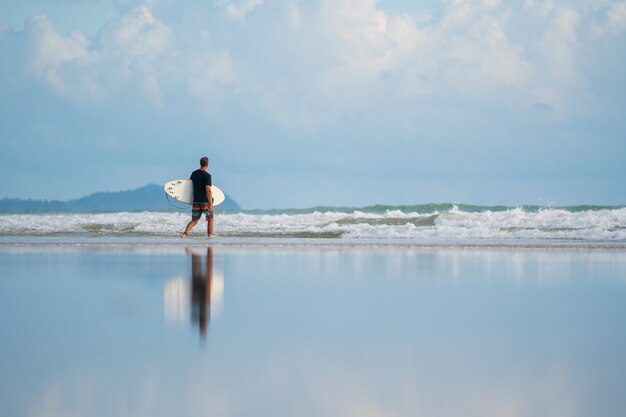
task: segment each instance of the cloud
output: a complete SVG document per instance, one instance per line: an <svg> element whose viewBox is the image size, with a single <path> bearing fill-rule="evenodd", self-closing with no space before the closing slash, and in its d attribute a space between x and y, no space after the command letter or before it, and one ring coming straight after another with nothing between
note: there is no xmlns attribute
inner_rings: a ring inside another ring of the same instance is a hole
<svg viewBox="0 0 626 417"><path fill-rule="evenodd" d="M244 0L239 2L230 2L226 8L226 13L229 18L236 20L244 20L247 14L251 12L262 4L264 0Z"/></svg>
<svg viewBox="0 0 626 417"><path fill-rule="evenodd" d="M459 0L443 0L442 3L446 9L446 13L441 23L442 28L447 29L466 25L475 19L490 13L497 9L500 4L500 0L481 0L477 1Z"/></svg>
<svg viewBox="0 0 626 417"><path fill-rule="evenodd" d="M512 6L499 1L444 1L437 16L429 20L420 20L404 13L386 13L372 0L322 1L318 7L309 7L306 14L310 24L303 28L309 34L294 36L291 27L277 25L268 33L261 31L256 33L255 42L264 43L279 37L286 40L278 49L292 51L291 62L315 62L309 69L277 61L273 72L261 80L247 79L243 87L276 123L310 126L331 121L345 114L372 111L372 103L379 102L383 96L427 104L434 96L448 100L476 100L518 112L547 105L556 121L571 118L581 110L576 105L587 92L588 84L581 64L589 38L585 38L592 21L591 12L547 1L526 2L520 6ZM235 66L255 66L244 59ZM302 48L292 48L289 42L301 42ZM275 60L274 55L263 57L271 63Z"/></svg>
<svg viewBox="0 0 626 417"><path fill-rule="evenodd" d="M295 0L288 0L287 5L289 12L291 23L294 28L298 28L300 27L302 23L302 19L300 9L296 3Z"/></svg>
<svg viewBox="0 0 626 417"><path fill-rule="evenodd" d="M433 97L463 100L477 100L516 110L547 104L561 119L571 116L573 99L584 93L587 83L580 64L584 47L596 36L620 36L626 25L626 2L614 3L600 10L560 5L553 1L526 0L522 5L512 6L498 0L465 1L445 0L431 19L423 20L402 12L383 12L375 0L328 0L305 5L289 0L265 5L262 0L245 0L223 4L216 16L211 7L204 7L205 23L188 26L173 9L185 6L152 1L131 9L106 25L91 39L78 30L66 35L57 32L48 17L38 15L30 19L23 31L13 32L26 54L25 70L59 96L81 101L114 99L135 90L154 107L163 109L173 93L214 103L217 90L227 86L230 97L264 112L278 125L312 126L327 123L345 114L364 111L383 96L426 102ZM226 26L220 15L228 20L249 20L255 28ZM12 30L6 26L1 30L0 43L5 42Z"/></svg>
<svg viewBox="0 0 626 417"><path fill-rule="evenodd" d="M616 33L623 31L626 27L626 2L620 2L622 3L613 4L607 12L607 17L608 25L611 30Z"/></svg>
<svg viewBox="0 0 626 417"><path fill-rule="evenodd" d="M101 30L98 36L99 50L112 56L129 57L144 56L148 59L153 60L164 54L172 45L174 36L170 27L155 17L147 6L141 6L124 15L120 19L112 21Z"/></svg>
<svg viewBox="0 0 626 417"><path fill-rule="evenodd" d="M593 28L595 35L599 37L606 36L613 36L621 34L626 28L626 1L615 3L605 9L600 18L597 19L594 23Z"/></svg>
<svg viewBox="0 0 626 417"><path fill-rule="evenodd" d="M172 27L156 17L149 6L139 6L104 26L94 38L89 38L78 30L66 35L59 34L46 16L35 16L28 20L23 32L16 32L16 38L26 55L24 66L33 79L41 82L59 96L84 103L117 100L132 91L139 90L141 96L152 106L162 109L164 90L185 91L192 96L198 95L204 97L211 94L216 84L228 84L233 76L228 52L213 46L208 35L202 32L191 35L175 31Z"/></svg>

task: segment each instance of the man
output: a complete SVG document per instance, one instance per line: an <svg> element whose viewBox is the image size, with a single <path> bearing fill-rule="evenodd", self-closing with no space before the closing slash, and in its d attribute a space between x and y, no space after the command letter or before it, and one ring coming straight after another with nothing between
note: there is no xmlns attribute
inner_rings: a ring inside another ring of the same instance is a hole
<svg viewBox="0 0 626 417"><path fill-rule="evenodd" d="M186 238L191 229L196 225L204 212L208 224L207 227L207 232L209 239L213 234L213 199L211 189L212 182L210 173L206 172L209 161L207 156L200 158L200 169L195 170L190 177L193 184L193 190L194 196L192 208L192 219L188 224L184 232L182 233L181 238Z"/></svg>

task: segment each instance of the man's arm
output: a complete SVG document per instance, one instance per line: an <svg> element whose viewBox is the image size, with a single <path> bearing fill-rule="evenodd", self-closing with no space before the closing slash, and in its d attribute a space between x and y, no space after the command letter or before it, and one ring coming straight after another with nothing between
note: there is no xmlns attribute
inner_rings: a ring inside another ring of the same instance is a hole
<svg viewBox="0 0 626 417"><path fill-rule="evenodd" d="M213 203L212 190L210 185L206 185L206 193L209 205L209 209L212 213L213 211Z"/></svg>

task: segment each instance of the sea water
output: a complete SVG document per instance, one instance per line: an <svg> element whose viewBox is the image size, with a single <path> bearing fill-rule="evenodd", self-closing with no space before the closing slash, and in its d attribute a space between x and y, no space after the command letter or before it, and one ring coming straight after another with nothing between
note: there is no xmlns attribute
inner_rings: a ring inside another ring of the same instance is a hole
<svg viewBox="0 0 626 417"><path fill-rule="evenodd" d="M215 233L217 237L233 240L260 239L313 239L355 241L383 241L446 243L478 243L482 242L556 244L600 243L618 245L626 244L626 207L598 207L584 206L557 208L533 207L484 207L461 205L442 204L435 205L389 207L377 206L360 209L322 208L307 210L295 210L260 212L218 213L215 220ZM0 215L0 242L14 241L16 237L27 238L55 237L59 240L135 238L151 240L178 236L190 218L188 211L172 212L59 213L9 214ZM192 232L192 236L202 237L206 232L203 219Z"/></svg>
<svg viewBox="0 0 626 417"><path fill-rule="evenodd" d="M404 207L330 208L216 214L214 239L207 239L204 219L186 240L178 235L189 220L189 212L43 213L0 214L0 414L15 416L256 416L260 415L335 416L558 416L622 416L626 401L621 389L626 380L626 207L485 207L446 204Z"/></svg>

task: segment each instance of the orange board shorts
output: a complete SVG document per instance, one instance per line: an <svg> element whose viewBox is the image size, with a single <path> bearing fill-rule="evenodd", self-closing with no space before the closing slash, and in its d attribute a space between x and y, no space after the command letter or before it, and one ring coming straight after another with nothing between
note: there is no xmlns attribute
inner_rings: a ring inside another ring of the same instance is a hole
<svg viewBox="0 0 626 417"><path fill-rule="evenodd" d="M192 208L192 219L196 220L200 218L204 212L207 221L214 216L213 215L209 210L209 203L207 202L205 203L193 203Z"/></svg>

